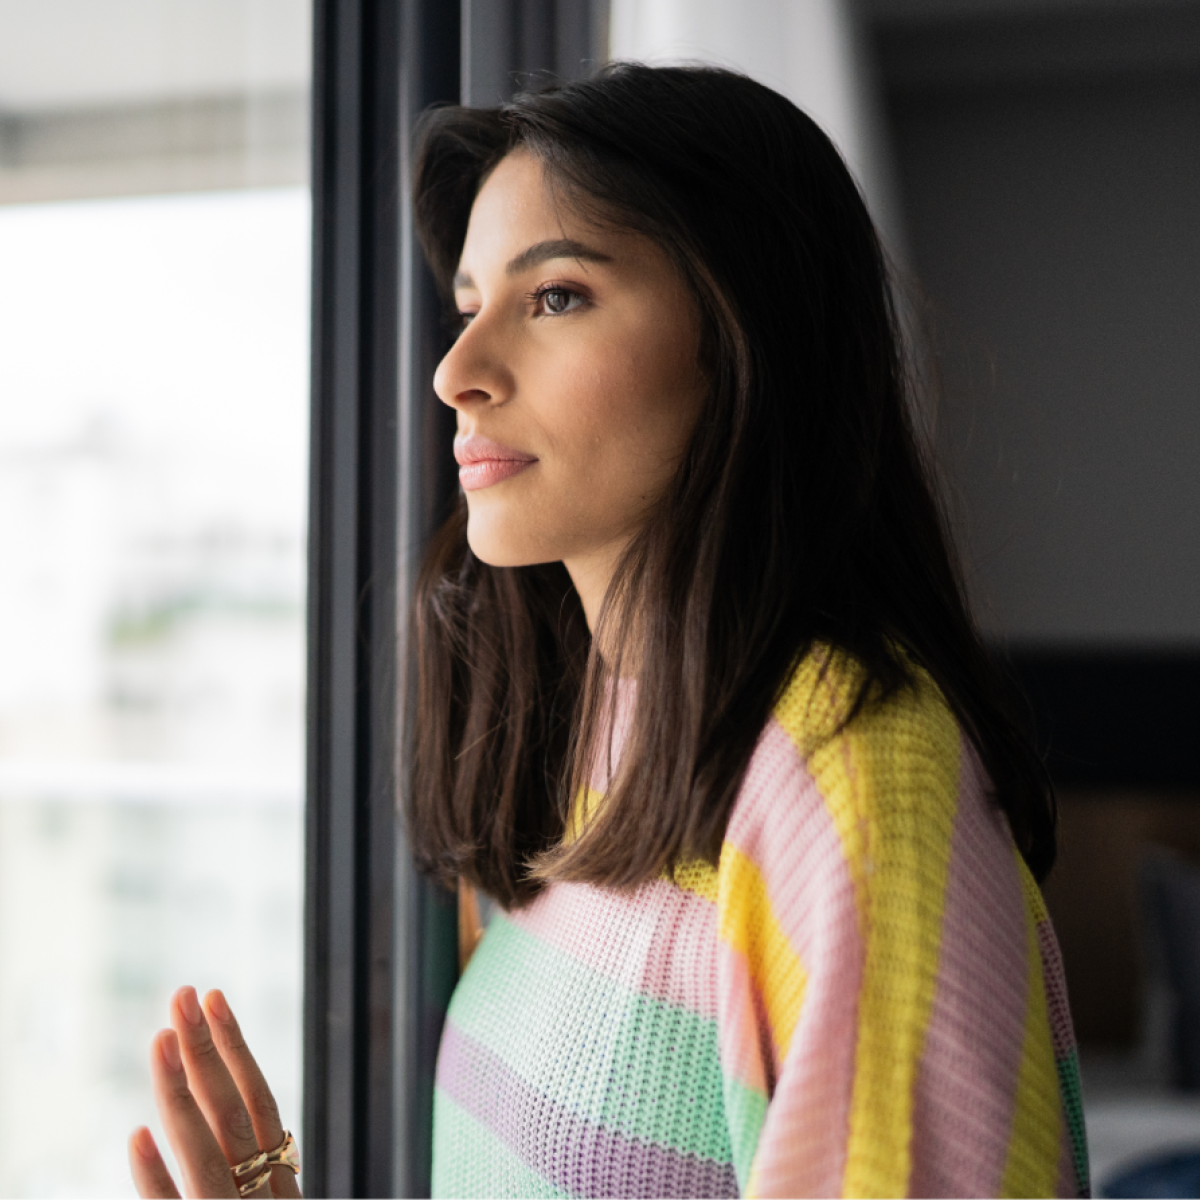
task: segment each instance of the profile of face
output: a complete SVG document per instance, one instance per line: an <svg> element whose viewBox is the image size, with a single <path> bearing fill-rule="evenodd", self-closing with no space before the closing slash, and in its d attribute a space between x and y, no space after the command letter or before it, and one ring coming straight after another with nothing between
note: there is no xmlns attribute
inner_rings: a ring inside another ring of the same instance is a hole
<svg viewBox="0 0 1200 1200"><path fill-rule="evenodd" d="M458 414L455 450L468 508L468 542L483 562L503 567L563 561L576 584L590 620L594 618L616 561L668 485L685 451L704 401L705 385L699 364L700 326L694 302L682 277L661 248L646 236L584 220L553 192L538 159L520 148L502 159L485 181L474 202L454 287L463 330L435 372L435 393Z"/></svg>

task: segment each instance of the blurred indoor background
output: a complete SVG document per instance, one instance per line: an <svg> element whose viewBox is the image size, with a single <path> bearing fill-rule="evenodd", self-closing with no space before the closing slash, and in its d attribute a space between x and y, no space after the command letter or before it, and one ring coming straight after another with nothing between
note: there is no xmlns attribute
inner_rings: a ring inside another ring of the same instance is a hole
<svg viewBox="0 0 1200 1200"><path fill-rule="evenodd" d="M612 49L615 57L694 57L739 66L790 95L831 132L854 167L900 269L923 372L940 393L925 411L980 621L1026 685L1061 800L1061 853L1046 891L1061 943L1079 1040L1095 1183L1122 1193L1121 1172L1164 1149L1200 1149L1200 516L1200 6L1191 0L867 0L857 4L779 0L612 1ZM1200 1195L1194 1163L1190 1182L1159 1195Z"/></svg>
<svg viewBox="0 0 1200 1200"><path fill-rule="evenodd" d="M224 985L288 1112L299 1111L305 544L308 366L310 4L303 0L0 0L0 1195L125 1194L124 1134L151 1114L145 1048L175 984ZM464 0L464 92L473 103L494 103L515 80L472 74L470 28L508 31L516 67L546 67L530 34L587 7L590 58L703 59L741 68L791 96L833 134L861 182L901 276L922 371L939 389L921 415L940 465L981 623L1026 683L1062 801L1062 856L1046 891L1063 948L1082 1057L1094 1173L1100 1185L1148 1153L1200 1144L1200 478L1200 2L1182 0Z"/></svg>

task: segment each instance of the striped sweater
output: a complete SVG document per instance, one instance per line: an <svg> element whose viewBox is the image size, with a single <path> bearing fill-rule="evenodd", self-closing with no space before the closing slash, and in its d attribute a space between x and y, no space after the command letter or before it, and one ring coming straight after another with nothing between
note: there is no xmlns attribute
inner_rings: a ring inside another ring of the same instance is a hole
<svg viewBox="0 0 1200 1200"><path fill-rule="evenodd" d="M727 1196L1077 1195L1087 1192L1087 1164L1074 1041L1056 942L1039 891L1017 852L1004 817L988 803L979 763L929 677L840 725L856 681L856 665L836 655L822 669L816 655L802 663L759 740L732 812L718 866L692 862L629 893L565 883L550 885L528 908L495 917L453 995L440 1050L434 1112L434 1196Z"/></svg>

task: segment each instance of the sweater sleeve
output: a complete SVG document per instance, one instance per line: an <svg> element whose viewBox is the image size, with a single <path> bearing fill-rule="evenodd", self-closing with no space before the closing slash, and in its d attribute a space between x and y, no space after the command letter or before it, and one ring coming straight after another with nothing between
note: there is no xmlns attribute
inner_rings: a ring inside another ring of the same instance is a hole
<svg viewBox="0 0 1200 1200"><path fill-rule="evenodd" d="M854 682L854 664L835 658L802 664L756 748L729 825L715 880L720 943L718 1017L725 1106L739 1184L745 1193L770 1196L1073 1195L1086 1192L1086 1164L1073 1040L1053 931L1002 815L987 802L981 770L942 697L928 677L838 727Z"/></svg>

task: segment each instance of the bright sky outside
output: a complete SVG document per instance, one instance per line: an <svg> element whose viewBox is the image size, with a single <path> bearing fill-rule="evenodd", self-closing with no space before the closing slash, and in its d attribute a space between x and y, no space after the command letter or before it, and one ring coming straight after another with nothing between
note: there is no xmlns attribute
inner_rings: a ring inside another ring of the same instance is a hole
<svg viewBox="0 0 1200 1200"><path fill-rule="evenodd" d="M184 982L226 988L292 1122L298 1115L304 657L303 612L308 410L309 196L299 189L0 207L0 1008L0 1194L131 1194L123 1141L134 1123L154 1119L146 1066L150 1033L164 1020L169 991ZM228 846L269 847L248 873Z"/></svg>
<svg viewBox="0 0 1200 1200"><path fill-rule="evenodd" d="M194 547L215 531L250 544L234 565L239 578L222 586L299 605L303 598L302 542L306 495L309 199L304 188L0 208L0 550L7 567L0 584L0 761L32 752L3 734L7 715L99 703L97 640L116 603L157 599L134 593L169 587L172 569L193 592L206 568ZM71 747L71 733L63 729L62 757L104 755L103 748ZM273 540L287 551L273 556L254 549ZM157 575L147 583L130 564L138 561ZM299 762L287 774L298 784Z"/></svg>

